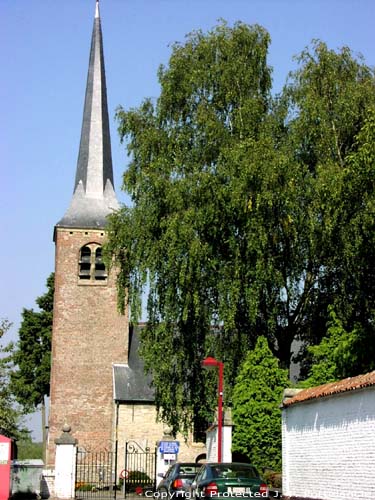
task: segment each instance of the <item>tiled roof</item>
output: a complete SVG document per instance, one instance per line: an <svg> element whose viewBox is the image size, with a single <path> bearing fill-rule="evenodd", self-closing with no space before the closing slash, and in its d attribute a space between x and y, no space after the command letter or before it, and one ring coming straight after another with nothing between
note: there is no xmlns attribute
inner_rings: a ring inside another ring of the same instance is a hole
<svg viewBox="0 0 375 500"><path fill-rule="evenodd" d="M354 377L347 378L340 381L328 383L323 385L303 390L293 397L284 401L283 403L283 407L287 407L294 404L311 400L355 390L375 385L375 371Z"/></svg>

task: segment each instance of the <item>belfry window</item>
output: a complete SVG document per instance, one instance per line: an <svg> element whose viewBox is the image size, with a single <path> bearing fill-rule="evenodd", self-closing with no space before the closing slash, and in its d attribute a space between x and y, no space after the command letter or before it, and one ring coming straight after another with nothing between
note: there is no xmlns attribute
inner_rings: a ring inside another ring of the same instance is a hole
<svg viewBox="0 0 375 500"><path fill-rule="evenodd" d="M106 268L105 270L105 265L102 258L102 248L98 247L95 252L95 274L94 276L95 280L105 280L107 277Z"/></svg>
<svg viewBox="0 0 375 500"><path fill-rule="evenodd" d="M100 245L92 243L94 244L89 244L81 248L80 252L79 263L79 279L87 281L89 283L99 281L105 281L107 278L107 272L103 261L102 254L102 248Z"/></svg>

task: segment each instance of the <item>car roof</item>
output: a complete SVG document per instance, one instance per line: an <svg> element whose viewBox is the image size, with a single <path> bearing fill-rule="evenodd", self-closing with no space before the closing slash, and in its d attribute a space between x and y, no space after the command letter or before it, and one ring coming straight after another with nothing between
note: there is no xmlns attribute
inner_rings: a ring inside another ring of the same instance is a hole
<svg viewBox="0 0 375 500"><path fill-rule="evenodd" d="M203 465L201 463L191 462L178 462L174 465L190 466L199 466Z"/></svg>
<svg viewBox="0 0 375 500"><path fill-rule="evenodd" d="M224 466L228 467L229 466L246 466L255 468L256 467L252 464L243 462L208 462L204 464L201 465L213 466L217 467Z"/></svg>

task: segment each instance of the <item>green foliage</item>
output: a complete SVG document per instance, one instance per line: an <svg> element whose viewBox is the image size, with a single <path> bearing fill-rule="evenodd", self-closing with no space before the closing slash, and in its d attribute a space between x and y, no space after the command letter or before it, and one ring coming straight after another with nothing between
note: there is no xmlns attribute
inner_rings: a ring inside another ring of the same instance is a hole
<svg viewBox="0 0 375 500"><path fill-rule="evenodd" d="M290 82L284 93L284 98L289 98L289 112L291 119L290 125L292 134L298 142L297 154L304 163L308 164L311 171L336 165L343 168L346 156L352 151L354 138L359 132L367 116L369 107L373 106L375 101L374 90L374 71L365 65L361 57L355 58L348 47L344 47L338 52L328 49L325 43L315 39L312 44L311 49L305 49L297 59L300 66L298 70L290 74Z"/></svg>
<svg viewBox="0 0 375 500"><path fill-rule="evenodd" d="M121 309L129 302L133 321L141 315L140 298L146 286L149 323L142 336L142 352L147 370L152 374L156 391L156 402L161 418L176 430L185 430L208 418L209 410L201 401L215 402L212 378L203 375L200 364L205 356L212 355L225 362L226 398L230 402L232 383L246 352L254 348L258 336L264 336L283 367L289 368L293 339L303 340L306 345L318 344L327 332L328 306L333 305L346 331L362 331L368 341L373 338L374 280L366 280L367 275L373 276L373 151L371 111L375 106L374 72L346 48L336 53L318 41L300 55L299 65L280 96L271 99L271 72L266 59L270 38L264 28L237 23L232 28L223 22L207 33L199 31L188 35L185 44L174 44L168 66L159 69L160 95L156 102L147 99L136 109L117 111L120 138L127 141L130 164L124 175L123 187L131 196L132 206L119 211L110 220L107 259L115 262L119 269L118 284ZM364 355L357 368L370 366Z"/></svg>
<svg viewBox="0 0 375 500"><path fill-rule="evenodd" d="M17 460L39 459L43 459L43 444L41 443L32 442L31 438L23 439L17 442Z"/></svg>
<svg viewBox="0 0 375 500"><path fill-rule="evenodd" d="M90 483L83 482L79 482L75 484L75 489L76 491L85 492L91 492L96 491L95 485Z"/></svg>
<svg viewBox="0 0 375 500"><path fill-rule="evenodd" d="M335 270L335 281L332 285L337 289L332 301L333 305L329 307L329 319L327 325L327 332L319 343L308 348L311 358L311 365L307 380L303 381L303 386L313 386L368 372L375 369L375 269L375 239L374 224L375 200L375 110L369 110L368 116L355 141L352 152L347 155L337 194L336 206L332 208L336 221L333 233L335 241L335 252L330 255L329 266Z"/></svg>
<svg viewBox="0 0 375 500"><path fill-rule="evenodd" d="M42 296L36 299L36 301L40 309L38 312L31 309L24 309L22 313L22 319L21 326L19 330L19 339L14 347L11 355L11 359L15 368L11 375L11 389L18 402L22 405L26 413L34 411L39 405L44 404L44 398L49 395L51 341L53 310L54 278L53 272L47 279L47 292Z"/></svg>
<svg viewBox="0 0 375 500"><path fill-rule="evenodd" d="M162 417L176 431L180 425L184 432L190 427L193 413L196 426L208 417L201 402L207 398L200 362L207 351L220 355L226 351L225 338L231 338L232 350L240 356L246 337L244 328L234 320L243 317L243 325L248 324L247 306L241 298L242 269L235 273L226 264L234 258L238 266L242 267L236 239L236 213L239 204L243 214L247 203L232 197L235 178L226 171L230 152L242 140L252 141L259 133L259 128L268 108L270 81L270 72L265 59L270 37L260 26L250 27L238 22L232 29L223 23L207 34L196 32L189 35L184 45L174 44L168 68L160 67L159 75L162 91L155 107L148 99L136 110L119 110L117 114L121 139L127 138L132 161L124 177L124 188L131 194L134 204L132 209L124 209L111 219L107 251L120 266L119 291L123 299L128 286L132 317L137 320L140 292L148 280L149 286L148 309L150 322L142 340L146 367L153 373L157 406L162 409ZM227 373L230 377L233 363L228 359ZM217 343L221 337L223 341L222 347ZM219 336L217 326L223 331Z"/></svg>
<svg viewBox="0 0 375 500"><path fill-rule="evenodd" d="M135 486L141 484L148 484L152 483L152 481L148 475L145 472L136 470L134 471L129 471L129 473L128 477L126 481L127 483L135 485Z"/></svg>
<svg viewBox="0 0 375 500"><path fill-rule="evenodd" d="M8 358L7 360L9 349L0 345L0 434L2 434L12 438L19 438L24 432L22 425L20 412L17 408L13 399L12 394L9 388L9 374L10 368ZM0 340L4 336L11 326L11 323L6 319L0 319Z"/></svg>
<svg viewBox="0 0 375 500"><path fill-rule="evenodd" d="M351 373L355 364L356 356L356 340L359 334L355 330L349 333L345 331L341 322L337 317L332 307L330 310L330 320L326 335L319 344L308 348L309 353L312 355L312 364L308 378L299 385L306 387L316 386L345 378Z"/></svg>
<svg viewBox="0 0 375 500"><path fill-rule="evenodd" d="M269 348L266 338L260 336L253 351L249 352L241 366L233 391L233 419L234 423L232 451L241 453L249 457L250 461L260 470L266 466L276 471L281 471L281 411L280 407L283 390L290 385L287 370L281 369L278 361Z"/></svg>
<svg viewBox="0 0 375 500"><path fill-rule="evenodd" d="M281 489L282 487L282 477L281 473L278 473L271 470L266 470L262 475L263 478L268 485L269 486L273 488Z"/></svg>

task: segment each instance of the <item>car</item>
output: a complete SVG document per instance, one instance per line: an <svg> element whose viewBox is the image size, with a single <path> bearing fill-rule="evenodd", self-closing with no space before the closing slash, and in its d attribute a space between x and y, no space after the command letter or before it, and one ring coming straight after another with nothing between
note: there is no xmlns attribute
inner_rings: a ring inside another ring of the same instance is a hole
<svg viewBox="0 0 375 500"><path fill-rule="evenodd" d="M267 484L263 481L256 468L251 464L235 462L226 462L224 463L207 463L202 465L190 486L190 496L196 498L212 499L213 498L260 498L269 499L269 492Z"/></svg>
<svg viewBox="0 0 375 500"><path fill-rule="evenodd" d="M200 463L177 462L169 468L165 474L159 474L162 479L158 485L157 488L158 497L162 499L181 497L185 497L190 485L201 466Z"/></svg>

